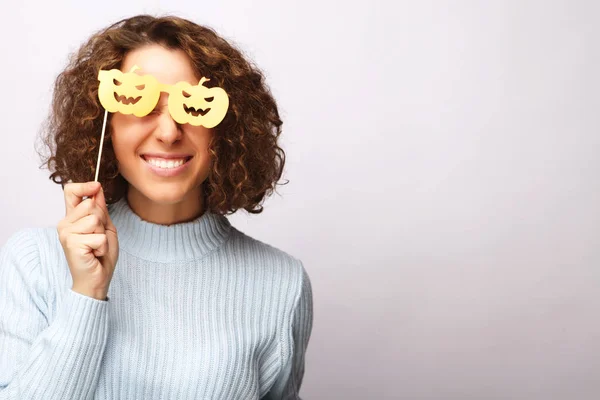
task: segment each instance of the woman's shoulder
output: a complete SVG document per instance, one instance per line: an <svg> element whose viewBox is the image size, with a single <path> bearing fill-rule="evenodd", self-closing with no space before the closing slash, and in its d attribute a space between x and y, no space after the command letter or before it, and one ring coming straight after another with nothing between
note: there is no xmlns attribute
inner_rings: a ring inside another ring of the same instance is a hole
<svg viewBox="0 0 600 400"><path fill-rule="evenodd" d="M48 243L48 239L52 237L52 228L40 227L26 227L18 229L9 235L5 242L0 246L4 253L10 252L12 254L35 253L39 253L40 246L43 246Z"/></svg>
<svg viewBox="0 0 600 400"><path fill-rule="evenodd" d="M9 264L16 268L26 270L32 273L41 273L48 276L48 271L40 271L51 265L56 265L56 257L60 258L61 247L58 237L58 233L55 227L25 227L14 231L0 247L0 268L4 268Z"/></svg>
<svg viewBox="0 0 600 400"><path fill-rule="evenodd" d="M0 247L0 252L3 258L10 257L19 257L23 255L36 254L38 251L36 242L37 232L37 228L21 228L10 234L6 240Z"/></svg>
<svg viewBox="0 0 600 400"><path fill-rule="evenodd" d="M244 260L245 267L255 272L261 270L261 274L255 273L249 275L263 279L268 274L273 297L273 304L283 305L283 312L285 329L289 329L293 324L304 326L308 323L312 324L312 309L313 295L311 279L303 261L289 252L244 233L233 227L232 236L227 243L228 251L236 252L236 259ZM264 293L265 285L261 282L261 288ZM291 321L292 316L297 319Z"/></svg>
<svg viewBox="0 0 600 400"><path fill-rule="evenodd" d="M306 284L306 281L310 281L308 273L302 260L296 255L245 233L232 226L232 231L230 239L227 243L225 251L236 253L253 265L262 268L266 268L274 272L285 275L295 281L300 285Z"/></svg>
<svg viewBox="0 0 600 400"><path fill-rule="evenodd" d="M15 251L25 248L30 248L35 245L38 249L44 249L47 247L55 248L57 245L60 246L60 244L56 227L43 227L40 226L36 227L26 227L18 229L10 235L2 247L6 246L9 247Z"/></svg>
<svg viewBox="0 0 600 400"><path fill-rule="evenodd" d="M264 258L265 261L273 262L278 264L282 264L299 268L303 267L302 261L295 255L291 254L291 253L245 233L232 226L232 231L230 241L230 245L234 251L243 252L247 255L253 255Z"/></svg>
<svg viewBox="0 0 600 400"><path fill-rule="evenodd" d="M48 229L39 227L29 227L25 228L21 228L10 234L8 238L0 247L0 281L8 287L12 287L16 285L26 285L31 292L35 292L44 293L48 288L48 283L50 274L47 268L48 264L44 260L44 254L43 247L46 240L46 236L49 234Z"/></svg>

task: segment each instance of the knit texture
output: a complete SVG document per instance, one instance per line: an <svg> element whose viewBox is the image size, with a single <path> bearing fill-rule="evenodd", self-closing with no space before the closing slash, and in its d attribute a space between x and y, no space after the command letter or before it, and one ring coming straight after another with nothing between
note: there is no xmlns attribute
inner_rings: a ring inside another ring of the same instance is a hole
<svg viewBox="0 0 600 400"><path fill-rule="evenodd" d="M119 257L106 302L73 292L71 274L55 227L25 228L14 233L0 249L0 400L131 399L220 399L235 400L258 399L297 399L304 374L305 356L312 328L313 312L311 283L302 262L281 250L252 238L233 227L226 217L207 212L193 221L167 226L146 222L134 213L124 198L108 207L119 238Z"/></svg>

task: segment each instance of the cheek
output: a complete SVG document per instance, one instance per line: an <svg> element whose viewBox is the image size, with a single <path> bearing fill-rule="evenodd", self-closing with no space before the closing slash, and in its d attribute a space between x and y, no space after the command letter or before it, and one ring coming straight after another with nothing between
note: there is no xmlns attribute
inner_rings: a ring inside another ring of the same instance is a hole
<svg viewBox="0 0 600 400"><path fill-rule="evenodd" d="M212 159L209 149L210 142L214 134L213 129L209 129L201 126L199 127L187 126L191 129L185 133L191 139L196 155L196 166L198 171L204 179L212 164Z"/></svg>
<svg viewBox="0 0 600 400"><path fill-rule="evenodd" d="M146 137L148 132L151 132L151 127L148 126L148 121L145 121L144 118L139 118L132 115L124 115L119 113L115 113L111 122L111 127L113 148L118 159L121 163L125 162L127 158L132 157L144 137Z"/></svg>
<svg viewBox="0 0 600 400"><path fill-rule="evenodd" d="M198 151L203 153L207 152L210 142L214 135L214 130L202 126L198 126L186 125L190 129L187 133L190 138L193 138L194 146Z"/></svg>

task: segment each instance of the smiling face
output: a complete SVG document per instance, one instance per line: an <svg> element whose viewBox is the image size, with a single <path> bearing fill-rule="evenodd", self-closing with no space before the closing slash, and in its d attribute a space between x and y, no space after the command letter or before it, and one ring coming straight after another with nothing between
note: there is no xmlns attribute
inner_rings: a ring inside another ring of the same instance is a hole
<svg viewBox="0 0 600 400"><path fill-rule="evenodd" d="M203 206L201 202L202 184L208 176L211 164L208 148L214 131L204 126L196 126L189 124L180 124L174 120L168 110L168 93L162 92L153 111L144 117L118 112L111 114L112 143L119 165L119 171L129 184L128 200L133 210L145 220L168 224L169 221L190 219L199 213ZM128 53L122 63L121 71L129 71L135 66L140 67L129 74L151 75L159 82L165 85L174 85L179 82L186 82L192 85L197 85L201 78L195 75L189 58L183 51L168 49L158 45L148 45ZM182 159L167 161L151 157L150 154L166 156L175 156ZM185 160L184 168L170 169ZM136 99L130 91L126 96ZM140 82L131 80L133 85ZM143 95L139 102L145 101Z"/></svg>

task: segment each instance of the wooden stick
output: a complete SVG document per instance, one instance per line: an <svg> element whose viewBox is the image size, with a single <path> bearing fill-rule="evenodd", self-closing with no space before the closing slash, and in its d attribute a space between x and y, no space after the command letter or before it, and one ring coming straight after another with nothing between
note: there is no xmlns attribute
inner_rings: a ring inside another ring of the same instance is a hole
<svg viewBox="0 0 600 400"><path fill-rule="evenodd" d="M103 123L101 138L99 151L96 169L95 178L95 182L99 181L98 180L99 170L102 151L105 133L106 122L107 120L107 115L108 111L106 109L105 111Z"/></svg>

